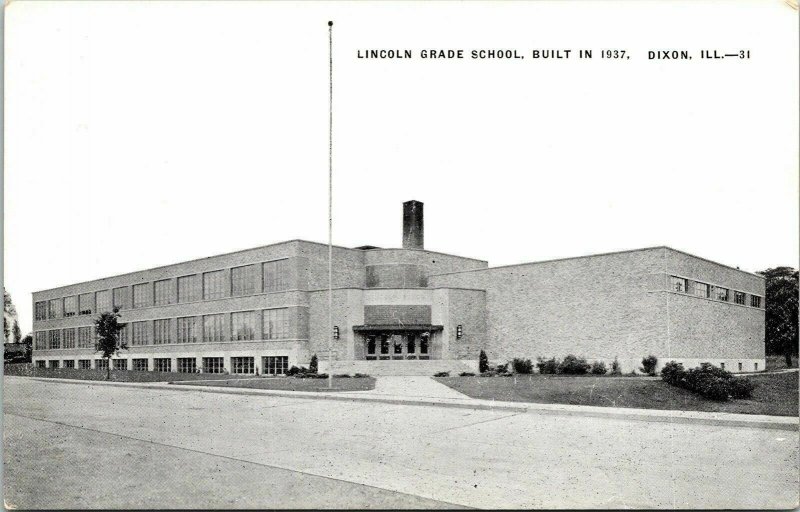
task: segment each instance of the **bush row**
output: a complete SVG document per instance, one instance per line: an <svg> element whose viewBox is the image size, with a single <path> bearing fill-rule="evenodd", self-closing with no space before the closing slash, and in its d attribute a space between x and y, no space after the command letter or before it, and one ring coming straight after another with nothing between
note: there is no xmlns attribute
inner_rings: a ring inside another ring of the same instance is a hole
<svg viewBox="0 0 800 512"><path fill-rule="evenodd" d="M610 371L603 360L590 363L584 358L569 354L562 360L554 358L546 359L538 357L536 366L541 374L586 375L584 374L604 375ZM530 359L514 358L510 364L514 373L523 374L533 374L534 365ZM488 376L507 373L507 365L500 365L506 368L502 370L492 370L489 366L485 352L481 351L479 358L479 368L481 375L488 374ZM658 359L651 355L642 359L642 365L640 372L655 376ZM621 375L621 367L616 357L610 368L611 374Z"/></svg>
<svg viewBox="0 0 800 512"><path fill-rule="evenodd" d="M661 371L661 376L664 381L671 385L683 388L699 394L710 399L720 401L726 401L732 399L750 398L756 386L750 379L742 377L735 377L729 372L716 367L708 363L703 363L697 368L685 370L682 364L671 361L664 366Z"/></svg>

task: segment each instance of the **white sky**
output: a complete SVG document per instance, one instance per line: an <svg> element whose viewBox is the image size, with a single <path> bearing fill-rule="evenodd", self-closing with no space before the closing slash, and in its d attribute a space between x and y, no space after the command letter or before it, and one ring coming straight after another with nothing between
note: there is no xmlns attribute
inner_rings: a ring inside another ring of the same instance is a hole
<svg viewBox="0 0 800 512"><path fill-rule="evenodd" d="M297 238L327 242L327 19L334 19L335 69L334 244L397 247L401 242L401 202L412 198L425 202L426 248L489 260L498 265L664 244L749 271L798 262L798 15L782 0L745 2L448 2L444 3L180 2L14 2L6 9L5 72L5 285L16 302L23 334L31 330L31 291ZM495 61L357 60L358 48L488 48L595 49L594 61ZM698 50L751 50L751 60L701 61ZM649 49L689 49L696 57L690 61L647 61ZM625 48L632 58L623 62L598 59L602 48Z"/></svg>

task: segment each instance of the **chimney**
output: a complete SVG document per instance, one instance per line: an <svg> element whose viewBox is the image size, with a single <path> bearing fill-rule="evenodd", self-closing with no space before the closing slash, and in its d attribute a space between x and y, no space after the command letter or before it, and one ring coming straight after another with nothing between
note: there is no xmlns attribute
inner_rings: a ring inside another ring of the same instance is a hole
<svg viewBox="0 0 800 512"><path fill-rule="evenodd" d="M424 244L423 207L423 203L415 200L411 200L403 203L403 249L424 249Z"/></svg>

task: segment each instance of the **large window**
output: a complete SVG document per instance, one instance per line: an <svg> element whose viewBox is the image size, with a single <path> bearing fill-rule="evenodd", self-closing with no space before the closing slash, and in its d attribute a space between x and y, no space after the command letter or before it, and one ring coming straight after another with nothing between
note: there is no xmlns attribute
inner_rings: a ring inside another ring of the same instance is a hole
<svg viewBox="0 0 800 512"><path fill-rule="evenodd" d="M177 368L178 372L183 373L195 373L197 368L196 367L196 358L177 358Z"/></svg>
<svg viewBox="0 0 800 512"><path fill-rule="evenodd" d="M224 367L224 358L220 357L202 357L203 373L217 373L215 374L223 373Z"/></svg>
<svg viewBox="0 0 800 512"><path fill-rule="evenodd" d="M199 288L199 278L196 274L194 275L179 277L177 281L178 293L178 302L180 303L196 301L200 299Z"/></svg>
<svg viewBox="0 0 800 512"><path fill-rule="evenodd" d="M154 358L154 371L161 372L171 372L171 358Z"/></svg>
<svg viewBox="0 0 800 512"><path fill-rule="evenodd" d="M106 359L96 359L95 362L95 368L99 370L107 370L108 368L108 360Z"/></svg>
<svg viewBox="0 0 800 512"><path fill-rule="evenodd" d="M50 360L49 363L49 367L52 369L58 369L59 367L59 361L57 360Z"/></svg>
<svg viewBox="0 0 800 512"><path fill-rule="evenodd" d="M48 333L48 349L57 349L61 348L60 339L60 330L49 330Z"/></svg>
<svg viewBox="0 0 800 512"><path fill-rule="evenodd" d="M94 348L91 337L92 327L78 327L78 348Z"/></svg>
<svg viewBox="0 0 800 512"><path fill-rule="evenodd" d="M113 362L113 369L118 370L127 370L127 359L114 359Z"/></svg>
<svg viewBox="0 0 800 512"><path fill-rule="evenodd" d="M254 367L254 357L231 357L231 373L236 374L252 374L255 372Z"/></svg>
<svg viewBox="0 0 800 512"><path fill-rule="evenodd" d="M676 292L683 293L688 293L688 280L686 279L674 276L671 276L671 289Z"/></svg>
<svg viewBox="0 0 800 512"><path fill-rule="evenodd" d="M144 321L137 322L132 322L132 345L138 346L141 345L148 345L150 342L149 337L148 322Z"/></svg>
<svg viewBox="0 0 800 512"><path fill-rule="evenodd" d="M177 319L177 343L196 343L197 341L198 330L197 323L197 317L184 317Z"/></svg>
<svg viewBox="0 0 800 512"><path fill-rule="evenodd" d="M75 367L75 361L73 360L63 360L62 363L64 368L74 369Z"/></svg>
<svg viewBox="0 0 800 512"><path fill-rule="evenodd" d="M166 344L171 343L171 330L170 319L160 319L154 321L154 344Z"/></svg>
<svg viewBox="0 0 800 512"><path fill-rule="evenodd" d="M138 308L147 307L152 305L152 290L149 283L143 283L141 284L137 284L133 286L133 307Z"/></svg>
<svg viewBox="0 0 800 512"><path fill-rule="evenodd" d="M76 337L76 333L74 328L68 328L63 330L62 348L67 349L75 348Z"/></svg>
<svg viewBox="0 0 800 512"><path fill-rule="evenodd" d="M111 299L111 292L108 290L104 290L96 292L96 310L98 313L109 312L111 311L113 307Z"/></svg>
<svg viewBox="0 0 800 512"><path fill-rule="evenodd" d="M225 341L224 330L224 314L216 314L214 315L207 315L203 317L203 342L218 342Z"/></svg>
<svg viewBox="0 0 800 512"><path fill-rule="evenodd" d="M113 306L119 308L120 310L129 308L130 293L129 292L128 287L113 288Z"/></svg>
<svg viewBox="0 0 800 512"><path fill-rule="evenodd" d="M708 298L710 297L710 288L708 284L698 282L694 282L694 294L699 297Z"/></svg>
<svg viewBox="0 0 800 512"><path fill-rule="evenodd" d="M63 303L62 299L51 299L48 303L48 319L52 319L61 318L63 314Z"/></svg>
<svg viewBox="0 0 800 512"><path fill-rule="evenodd" d="M220 271L207 272L203 274L203 298L207 300L221 298L225 296L226 283L225 282L225 271L219 270Z"/></svg>
<svg viewBox="0 0 800 512"><path fill-rule="evenodd" d="M246 340L256 340L257 322L257 311L248 311L246 312L236 312L231 314L232 335L231 339L235 341Z"/></svg>
<svg viewBox="0 0 800 512"><path fill-rule="evenodd" d="M745 293L737 291L734 291L734 301L736 304L745 305Z"/></svg>
<svg viewBox="0 0 800 512"><path fill-rule="evenodd" d="M120 345L125 344L126 346L129 340L129 333L128 335L129 325L125 324L121 326L121 330L119 331L119 335L118 340L120 344Z"/></svg>
<svg viewBox="0 0 800 512"><path fill-rule="evenodd" d="M36 362L36 367L39 368L46 368L46 361L44 360L39 360L37 361Z"/></svg>
<svg viewBox="0 0 800 512"><path fill-rule="evenodd" d="M729 290L726 288L715 286L714 289L714 298L717 300L724 301L728 301Z"/></svg>
<svg viewBox="0 0 800 512"><path fill-rule="evenodd" d="M64 317L69 317L77 315L78 306L77 301L77 296L70 296L64 298Z"/></svg>
<svg viewBox="0 0 800 512"><path fill-rule="evenodd" d="M287 272L288 268L287 259L274 261L263 263L263 268L264 292L271 292L280 291L288 289L288 279Z"/></svg>
<svg viewBox="0 0 800 512"><path fill-rule="evenodd" d="M751 295L751 306L757 308L761 308L762 298L759 296L755 295Z"/></svg>
<svg viewBox="0 0 800 512"><path fill-rule="evenodd" d="M260 265L249 265L231 269L232 296L250 295L260 292L261 284Z"/></svg>
<svg viewBox="0 0 800 512"><path fill-rule="evenodd" d="M83 370L87 369L91 369L91 360L86 359L82 359L78 361L78 368Z"/></svg>
<svg viewBox="0 0 800 512"><path fill-rule="evenodd" d="M288 356L267 356L262 358L263 375L276 375L285 374L288 369Z"/></svg>
<svg viewBox="0 0 800 512"><path fill-rule="evenodd" d="M289 337L288 313L288 309L284 308L279 309L263 310L263 331L264 339L281 339Z"/></svg>
<svg viewBox="0 0 800 512"><path fill-rule="evenodd" d="M85 293L79 295L79 314L84 315L89 315L93 313L94 307L94 293Z"/></svg>
<svg viewBox="0 0 800 512"><path fill-rule="evenodd" d="M136 358L132 360L132 370L137 371L148 371L148 359L144 358Z"/></svg>
<svg viewBox="0 0 800 512"><path fill-rule="evenodd" d="M35 320L39 321L40 320L46 320L48 316L48 303L45 301L40 301L35 303Z"/></svg>
<svg viewBox="0 0 800 512"><path fill-rule="evenodd" d="M34 348L38 350L43 350L47 349L47 331L36 331L35 334L35 343Z"/></svg>
<svg viewBox="0 0 800 512"><path fill-rule="evenodd" d="M155 305L166 305L171 303L172 299L171 280L162 280L154 282Z"/></svg>

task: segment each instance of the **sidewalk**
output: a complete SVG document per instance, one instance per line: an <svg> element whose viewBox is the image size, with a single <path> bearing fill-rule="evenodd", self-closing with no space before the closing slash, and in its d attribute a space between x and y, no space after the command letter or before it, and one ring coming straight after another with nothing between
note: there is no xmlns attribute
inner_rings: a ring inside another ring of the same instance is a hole
<svg viewBox="0 0 800 512"><path fill-rule="evenodd" d="M800 420L794 417L665 410L623 408L496 401L466 398L404 396L373 391L367 392L317 392L279 391L206 386L177 385L160 383L126 383L47 378L36 380L82 385L94 385L126 387L175 391L189 391L224 394L258 396L269 396L302 399L343 401L350 402L368 402L399 405L449 407L471 409L568 416L576 416L656 422L713 425L725 427L738 427L761 428L792 431L799 431ZM33 378L31 377L9 377L13 378Z"/></svg>

